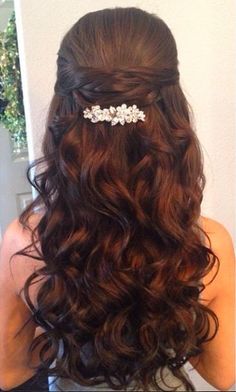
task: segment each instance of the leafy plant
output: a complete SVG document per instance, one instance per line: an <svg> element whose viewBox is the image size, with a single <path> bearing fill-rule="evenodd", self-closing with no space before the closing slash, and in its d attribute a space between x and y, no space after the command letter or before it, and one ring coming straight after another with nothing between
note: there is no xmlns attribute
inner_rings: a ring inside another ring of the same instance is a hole
<svg viewBox="0 0 236 392"><path fill-rule="evenodd" d="M20 148L25 148L27 144L26 139L25 122L25 118L23 100L20 69L17 39L16 25L15 20L15 12L13 11L6 28L3 32L0 33L0 120L9 131L13 142Z"/></svg>

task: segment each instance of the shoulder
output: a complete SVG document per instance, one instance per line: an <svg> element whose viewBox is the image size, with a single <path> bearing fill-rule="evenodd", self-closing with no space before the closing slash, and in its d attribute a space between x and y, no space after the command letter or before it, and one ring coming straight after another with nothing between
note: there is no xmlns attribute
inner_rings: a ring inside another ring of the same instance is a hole
<svg viewBox="0 0 236 392"><path fill-rule="evenodd" d="M14 219L8 226L3 236L2 241L0 245L0 281L11 281L14 288L18 295L25 282L28 276L31 275L35 268L41 267L43 262L38 261L32 257L28 257L20 255L15 255L15 254L31 244L31 230L35 228L39 222L41 216L38 214L33 214L29 220L29 229L24 227L20 222L18 218ZM32 251L32 255L36 254L36 251Z"/></svg>
<svg viewBox="0 0 236 392"><path fill-rule="evenodd" d="M4 233L2 241L0 244L2 248L7 248L8 252L13 254L17 252L27 246L31 244L31 236L32 230L34 230L37 226L40 221L42 214L37 213L33 213L29 218L27 223L28 227L25 227L20 223L19 218L14 219L8 226Z"/></svg>
<svg viewBox="0 0 236 392"><path fill-rule="evenodd" d="M209 285L205 290L208 294L211 299L215 298L218 294L219 296L222 291L226 292L227 290L232 291L234 287L235 261L235 255L233 242L232 237L230 233L226 227L221 223L215 220L205 216L201 216L200 223L202 228L207 235L206 240L206 246L211 249L218 259L218 263L215 264L214 267L207 275L203 280L204 284ZM216 276L215 275L217 271L217 264L218 266L218 272ZM214 278L211 284L208 283Z"/></svg>
<svg viewBox="0 0 236 392"><path fill-rule="evenodd" d="M229 245L233 245L233 243L231 235L227 228L221 223L220 222L213 219L205 216L201 216L200 219L201 224L203 229L208 235L212 244L217 249L219 250L223 247L221 246L227 244ZM208 241L208 245L210 245L209 240Z"/></svg>
<svg viewBox="0 0 236 392"><path fill-rule="evenodd" d="M14 245L14 248L20 247L21 248L26 245L30 242L31 230L32 230L36 227L40 220L41 216L40 214L33 213L29 219L29 228L31 229L25 228L23 227L18 218L14 219L8 226L3 236L2 244L6 243L7 242L9 246L9 244Z"/></svg>

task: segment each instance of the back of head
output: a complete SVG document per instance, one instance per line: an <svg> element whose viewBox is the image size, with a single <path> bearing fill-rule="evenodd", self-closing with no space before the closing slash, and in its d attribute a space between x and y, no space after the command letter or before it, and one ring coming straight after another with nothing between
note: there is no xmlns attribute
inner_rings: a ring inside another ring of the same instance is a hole
<svg viewBox="0 0 236 392"><path fill-rule="evenodd" d="M43 283L38 294L37 321L45 327L45 346L53 348L51 356L45 363L48 367L58 355L59 341L64 343L64 356L58 359L54 371L88 386L98 381L86 381L86 376L100 374L112 388L111 377L116 377L122 388L134 379L145 389L152 382L157 387L154 378L157 370L167 365L188 388L193 388L179 369L185 359L200 350L200 345L209 337L206 331L208 316L214 314L198 302L202 278L214 264L215 258L209 259L210 250L202 244L198 222L205 181L199 144L190 122L189 108L179 82L177 51L174 38L167 25L158 17L136 8L114 8L89 13L76 22L63 38L58 54L55 92L50 107L43 147L43 158L34 164L47 164L36 176L33 183L40 195L20 217L25 225L36 204L42 206L44 212L37 227L38 239L41 247L40 256L46 263L40 274L47 276L47 282ZM93 122L83 116L85 108L95 105L105 108L123 104L136 105L145 112L145 120L115 125L105 121ZM82 359L82 348L89 344L93 354L86 364ZM36 277L32 275L25 287L25 293ZM176 354L175 360L169 356L169 348Z"/></svg>
<svg viewBox="0 0 236 392"><path fill-rule="evenodd" d="M154 103L162 86L172 85L178 82L177 53L175 42L170 31L164 22L160 19L136 8L116 8L90 13L81 18L72 28L63 39L59 53L56 92L63 95L76 90L79 96L78 100L81 105L89 103L110 104L117 104L124 101L145 105Z"/></svg>

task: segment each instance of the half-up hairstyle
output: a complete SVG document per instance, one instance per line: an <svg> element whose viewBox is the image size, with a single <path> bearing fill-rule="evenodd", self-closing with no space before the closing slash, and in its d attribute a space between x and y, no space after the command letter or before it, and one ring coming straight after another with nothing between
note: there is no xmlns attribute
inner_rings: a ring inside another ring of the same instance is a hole
<svg viewBox="0 0 236 392"><path fill-rule="evenodd" d="M167 366L189 391L195 389L180 369L188 358L202 352L202 344L214 337L218 327L217 316L199 301L199 295L205 287L201 280L219 260L203 240L207 235L199 225L200 210L205 182L201 149L191 122L191 111L180 85L176 44L171 32L165 23L158 17L136 8L116 8L88 13L75 23L62 40L58 54L55 92L50 105L43 145L43 156L28 167L28 178L39 195L20 216L20 223L32 231L32 244L38 259L46 263L28 278L24 287L24 296L36 322L46 331L34 339L31 350L41 343L41 367L49 369L49 373L68 378L82 385L95 385L105 381L112 388L126 388L133 380L138 388L162 390L155 377L157 370ZM83 110L92 105L106 107L123 104L135 104L146 113L146 121L113 126L106 122L93 123L83 117ZM29 219L39 207L43 212L36 227L30 228ZM41 279L35 304L29 294L29 287ZM209 318L215 323L215 334L210 337ZM31 252L28 247L17 254L26 255ZM90 349L90 356L86 355L84 348ZM33 167L35 171L33 179L30 174ZM60 345L64 348L59 356Z"/></svg>

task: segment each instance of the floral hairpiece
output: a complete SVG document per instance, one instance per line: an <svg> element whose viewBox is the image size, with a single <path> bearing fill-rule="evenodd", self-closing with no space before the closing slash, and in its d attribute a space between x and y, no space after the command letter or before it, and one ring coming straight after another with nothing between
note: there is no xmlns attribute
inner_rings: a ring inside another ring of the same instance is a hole
<svg viewBox="0 0 236 392"><path fill-rule="evenodd" d="M115 107L111 106L108 108L101 109L99 105L92 106L91 109L87 108L83 111L84 115L84 118L87 118L91 120L91 122L95 123L99 121L104 121L111 122L112 127L118 123L122 125L133 122L135 123L140 120L145 122L145 113L138 109L136 105L129 106L128 108L126 104L121 104L123 105Z"/></svg>

